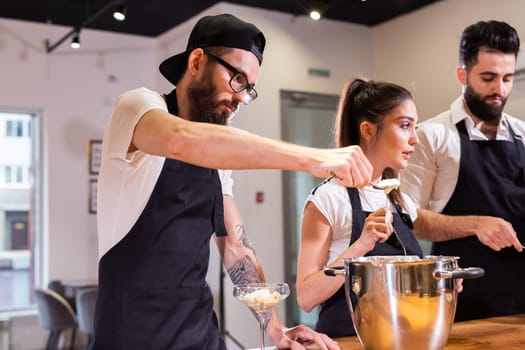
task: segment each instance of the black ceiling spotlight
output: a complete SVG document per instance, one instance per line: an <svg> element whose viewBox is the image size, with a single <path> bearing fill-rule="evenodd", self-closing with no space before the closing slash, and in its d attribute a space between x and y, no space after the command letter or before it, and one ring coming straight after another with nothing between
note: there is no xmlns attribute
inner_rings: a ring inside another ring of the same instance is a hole
<svg viewBox="0 0 525 350"><path fill-rule="evenodd" d="M117 9L113 13L113 17L117 20L121 21L125 20L126 14L126 8L121 0L119 1L111 1L95 13L88 18L83 21L80 25L74 28L55 43L51 45L48 39L45 40L46 50L47 53L50 53L70 37L72 37L71 48L80 48L79 34L81 29L87 26L93 22L102 15L111 9Z"/></svg>
<svg viewBox="0 0 525 350"><path fill-rule="evenodd" d="M127 11L127 7L122 3L118 3L115 10L113 13L114 20L115 19L119 21L124 21L126 18Z"/></svg>
<svg viewBox="0 0 525 350"><path fill-rule="evenodd" d="M80 34L80 30L76 31L72 38L72 40L70 44L70 47L74 49L79 49L80 47L80 38L79 40Z"/></svg>

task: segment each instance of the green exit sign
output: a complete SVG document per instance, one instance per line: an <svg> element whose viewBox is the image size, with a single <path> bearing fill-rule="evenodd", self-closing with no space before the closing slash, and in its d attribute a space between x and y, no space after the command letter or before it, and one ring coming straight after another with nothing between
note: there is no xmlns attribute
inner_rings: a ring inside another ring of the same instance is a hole
<svg viewBox="0 0 525 350"><path fill-rule="evenodd" d="M308 74L309 76L324 77L328 77L330 76L330 72L328 69L310 68L308 70Z"/></svg>

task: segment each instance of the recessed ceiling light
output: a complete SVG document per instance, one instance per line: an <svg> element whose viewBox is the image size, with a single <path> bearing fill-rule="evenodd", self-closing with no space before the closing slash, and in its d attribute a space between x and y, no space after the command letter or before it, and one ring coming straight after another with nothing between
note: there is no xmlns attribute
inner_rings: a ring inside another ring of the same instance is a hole
<svg viewBox="0 0 525 350"><path fill-rule="evenodd" d="M312 10L310 13L310 18L316 21L320 20L321 16L321 13L317 10Z"/></svg>

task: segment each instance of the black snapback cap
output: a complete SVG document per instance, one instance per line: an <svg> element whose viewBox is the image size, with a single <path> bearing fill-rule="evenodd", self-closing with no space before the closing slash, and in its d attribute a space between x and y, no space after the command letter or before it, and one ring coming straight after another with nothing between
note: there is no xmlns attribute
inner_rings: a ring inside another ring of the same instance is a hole
<svg viewBox="0 0 525 350"><path fill-rule="evenodd" d="M197 48L203 48L213 46L236 48L243 49L252 52L257 58L260 65L262 62L264 49L266 40L262 32L253 24L245 22L230 14L222 14L213 16L206 16L200 19L193 28L188 41L186 51L170 57L165 60L160 64L159 69L163 76L175 86L186 69L187 61L190 52Z"/></svg>

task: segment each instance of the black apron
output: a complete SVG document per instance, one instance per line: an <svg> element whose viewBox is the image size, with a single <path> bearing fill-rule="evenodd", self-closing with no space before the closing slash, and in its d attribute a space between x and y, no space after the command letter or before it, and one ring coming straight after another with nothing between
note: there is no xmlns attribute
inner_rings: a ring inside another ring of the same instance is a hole
<svg viewBox="0 0 525 350"><path fill-rule="evenodd" d="M524 179L525 149L521 138L508 126L514 142L497 140L483 141L470 141L464 120L457 123L461 144L461 154L458 181L452 196L444 209L442 214L455 215L489 215L503 218L511 223L521 242L525 242L525 183ZM485 269L485 277L463 281L463 292L459 293L455 320L459 321L525 312L525 253L519 253L513 248L506 248L498 252L482 244L475 235L465 238L433 243L432 254L455 256L460 256L459 264L463 267L477 266Z"/></svg>
<svg viewBox="0 0 525 350"><path fill-rule="evenodd" d="M324 333L333 338L356 335L350 315L349 307L347 304L343 285L338 291L327 300L321 304L318 320L315 327L316 331ZM417 255L422 258L422 250L413 233L410 227L412 224L409 214L401 213L398 207L398 211L393 213L393 226L405 246L408 255ZM352 245L360 236L364 226L365 221L370 212L363 211L357 188L347 188L352 208L352 231L349 245ZM376 242L375 247L365 256L392 255L404 255L403 250L396 237L392 234L386 242L382 243Z"/></svg>
<svg viewBox="0 0 525 350"><path fill-rule="evenodd" d="M205 279L208 267L210 238L213 232L223 236L227 233L224 227L221 184L216 170L196 166L172 159L166 159L162 171L146 206L130 232L103 256L99 264L99 288L95 318L95 329L91 349L108 350L215 349L226 349L218 328L217 319L213 309L213 297ZM175 114L174 94L168 99L170 113Z"/></svg>

